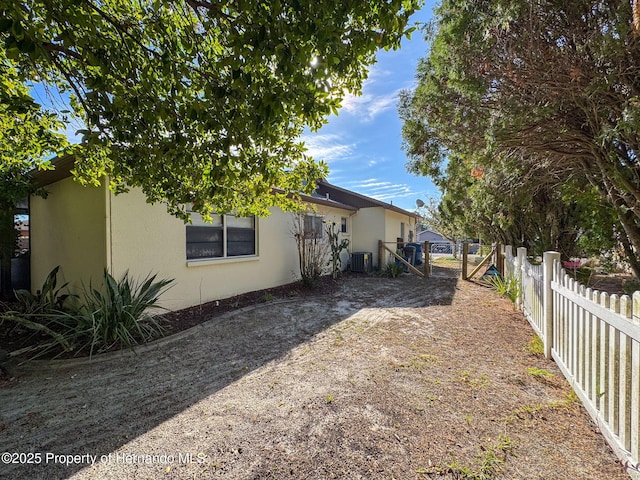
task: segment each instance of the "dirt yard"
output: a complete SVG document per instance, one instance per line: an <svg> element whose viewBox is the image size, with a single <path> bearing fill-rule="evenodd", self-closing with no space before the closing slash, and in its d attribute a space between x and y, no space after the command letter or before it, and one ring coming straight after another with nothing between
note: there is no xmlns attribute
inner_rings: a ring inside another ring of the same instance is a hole
<svg viewBox="0 0 640 480"><path fill-rule="evenodd" d="M338 291L328 296L272 302L236 311L132 352L106 354L89 361L69 360L20 367L17 378L0 387L0 444L3 451L0 478L259 479L629 479L553 363L528 351L533 334L523 316L485 287L447 277L446 272L425 281L409 275L396 279L349 276Z"/></svg>

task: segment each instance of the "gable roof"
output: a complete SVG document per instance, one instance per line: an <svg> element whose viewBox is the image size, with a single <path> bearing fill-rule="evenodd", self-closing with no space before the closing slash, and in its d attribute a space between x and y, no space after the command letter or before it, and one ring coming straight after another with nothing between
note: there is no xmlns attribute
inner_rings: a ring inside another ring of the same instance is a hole
<svg viewBox="0 0 640 480"><path fill-rule="evenodd" d="M328 200L333 200L337 202L357 208L379 207L418 219L420 217L416 213L405 210L391 204L336 186L323 179L317 182L316 192L321 198L323 197Z"/></svg>

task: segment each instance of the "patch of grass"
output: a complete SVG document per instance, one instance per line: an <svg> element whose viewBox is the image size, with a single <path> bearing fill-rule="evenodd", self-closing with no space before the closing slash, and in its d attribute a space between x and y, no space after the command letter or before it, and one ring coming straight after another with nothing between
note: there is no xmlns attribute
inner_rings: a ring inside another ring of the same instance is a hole
<svg viewBox="0 0 640 480"><path fill-rule="evenodd" d="M435 403L438 399L436 396L429 394L425 394L425 397L427 401L431 404Z"/></svg>
<svg viewBox="0 0 640 480"><path fill-rule="evenodd" d="M465 465L455 459L444 465L436 465L418 469L416 473L431 475L435 474L440 475L444 475L451 474L453 478L461 480L490 480L494 478L504 464L508 454L514 455L513 450L514 446L512 441L508 436L501 435L497 443L489 446L481 445L480 448L481 452L475 456L475 461L473 465Z"/></svg>
<svg viewBox="0 0 640 480"><path fill-rule="evenodd" d="M334 345L337 346L342 346L344 343L344 338L341 331L334 331L335 338L333 342Z"/></svg>
<svg viewBox="0 0 640 480"><path fill-rule="evenodd" d="M525 405L514 410L512 414L506 419L506 423L510 423L522 418L529 417L534 417L538 412L548 409L553 408L552 404L546 404L538 403L537 404Z"/></svg>
<svg viewBox="0 0 640 480"><path fill-rule="evenodd" d="M565 401L569 407L569 405L571 405L580 403L580 399L579 398L573 389L572 389L566 394Z"/></svg>
<svg viewBox="0 0 640 480"><path fill-rule="evenodd" d="M535 367L531 367L527 369L527 372L531 375L535 377L547 379L553 378L554 374L545 369L540 369Z"/></svg>
<svg viewBox="0 0 640 480"><path fill-rule="evenodd" d="M510 423L518 419L522 419L523 415L531 417L535 417L537 413L547 410L551 410L563 408L569 408L575 404L579 403L579 399L573 390L569 390L566 394L564 400L557 400L546 403L539 403L522 406L513 411L513 414L506 419L506 423Z"/></svg>
<svg viewBox="0 0 640 480"><path fill-rule="evenodd" d="M270 293L265 293L263 297L264 301L267 302L271 302L275 300L275 296Z"/></svg>
<svg viewBox="0 0 640 480"><path fill-rule="evenodd" d="M460 259L459 259L452 257L434 257L436 258L432 258L431 262L433 265L450 266L456 266L460 263Z"/></svg>
<svg viewBox="0 0 640 480"><path fill-rule="evenodd" d="M325 401L327 404L331 404L334 400L336 398L332 395L326 395L325 397Z"/></svg>
<svg viewBox="0 0 640 480"><path fill-rule="evenodd" d="M544 356L544 344L541 338L537 335L535 335L524 349L533 355L538 356Z"/></svg>
<svg viewBox="0 0 640 480"><path fill-rule="evenodd" d="M394 364L395 369L414 369L422 372L424 369L437 360L437 356L426 354L421 354L411 358L408 362Z"/></svg>
<svg viewBox="0 0 640 480"><path fill-rule="evenodd" d="M459 378L462 383L467 384L471 387L475 389L483 389L491 385L490 384L487 374L481 374L477 377L474 377L472 373L466 370L464 370L459 372Z"/></svg>

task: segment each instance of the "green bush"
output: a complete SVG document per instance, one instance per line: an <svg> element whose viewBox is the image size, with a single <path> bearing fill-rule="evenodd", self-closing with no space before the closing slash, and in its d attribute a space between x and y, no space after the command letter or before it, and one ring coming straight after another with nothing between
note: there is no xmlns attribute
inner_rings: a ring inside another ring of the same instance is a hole
<svg viewBox="0 0 640 480"><path fill-rule="evenodd" d="M163 280L155 281L157 275L147 276L140 284L130 278L127 271L118 282L105 270L103 289L97 289L91 286L84 286L77 312L67 315L72 323L75 322L74 328L77 339L76 344L79 351L89 350L89 354L109 350L113 348L132 347L137 344L147 342L163 334L164 330L159 317L149 309L159 309L158 299L174 280Z"/></svg>
<svg viewBox="0 0 640 480"><path fill-rule="evenodd" d="M625 282L624 283L622 287L625 294L629 295L633 295L633 293L639 290L640 290L640 280L636 279L632 279Z"/></svg>
<svg viewBox="0 0 640 480"><path fill-rule="evenodd" d="M567 274L582 285L589 286L592 277L595 271L590 267L582 266L578 268L566 268L565 270Z"/></svg>
<svg viewBox="0 0 640 480"><path fill-rule="evenodd" d="M510 276L505 278L500 275L494 275L489 277L488 281L496 291L499 294L509 299L514 304L519 297L521 288L519 280L514 276Z"/></svg>
<svg viewBox="0 0 640 480"><path fill-rule="evenodd" d="M20 312L27 314L43 314L63 310L65 301L74 296L61 292L67 287L68 282L57 288L57 276L60 267L56 266L48 275L40 289L34 294L27 290L15 290L14 294L20 306Z"/></svg>
<svg viewBox="0 0 640 480"><path fill-rule="evenodd" d="M395 278L404 273L404 265L398 262L392 261L387 264L385 270L383 271L383 275L388 277Z"/></svg>
<svg viewBox="0 0 640 480"><path fill-rule="evenodd" d="M41 293L32 298L25 294L20 298L25 310L6 312L0 317L2 321L8 321L37 333L49 335L50 340L44 340L38 345L40 351L34 358L44 355L57 348L62 350L56 357L72 350L75 356L83 352L91 355L117 348L132 347L161 335L164 331L161 318L153 310L159 309L158 300L174 280L156 280L156 275L148 276L141 282L137 282L130 278L128 271L118 282L105 270L101 289L83 285L81 294L73 297L75 301L63 305L65 296L60 293L66 284L56 290L58 266L48 276Z"/></svg>

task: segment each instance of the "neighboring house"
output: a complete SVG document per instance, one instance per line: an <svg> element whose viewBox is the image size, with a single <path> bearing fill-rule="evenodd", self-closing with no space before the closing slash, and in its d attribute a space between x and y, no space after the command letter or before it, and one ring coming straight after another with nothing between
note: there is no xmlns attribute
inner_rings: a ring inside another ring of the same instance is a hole
<svg viewBox="0 0 640 480"><path fill-rule="evenodd" d="M47 198L33 197L30 203L31 279L33 290L40 288L47 275L55 266L60 265L61 280L70 282L70 287L75 288L101 278L105 268L117 278L127 271L139 279L156 272L160 278L175 278L174 286L162 296L162 304L169 309L178 309L239 294L286 284L299 279L298 257L293 232L293 214L274 207L267 218L242 218L231 215L215 216L212 224L203 223L198 214L192 214L192 224L188 225L167 213L163 204L150 205L140 190L134 189L127 194L114 195L103 182L102 187L82 187L70 177L71 161L65 158L57 163L56 170L34 173L35 180L49 192ZM349 251L343 253L343 269L347 265L350 252L371 252L374 266L378 265L378 241L395 242L400 236L408 241L412 239L417 216L392 205L319 181L315 195L302 197L308 206L309 216L305 221L306 227L319 230L323 222L335 222L341 229L340 237L350 240Z"/></svg>
<svg viewBox="0 0 640 480"><path fill-rule="evenodd" d="M435 245L432 245L432 253L453 253L454 243L440 234L440 233L434 230L426 229L418 232L417 237L417 242L428 242ZM433 249L438 250L433 252Z"/></svg>
<svg viewBox="0 0 640 480"><path fill-rule="evenodd" d="M431 243L453 243L438 232L434 230L426 229L418 232L417 237L417 242L423 242L427 241Z"/></svg>
<svg viewBox="0 0 640 480"><path fill-rule="evenodd" d="M17 247L18 253L23 253L29 251L29 222L28 217L24 218L21 216L16 216L15 226L18 232L18 236Z"/></svg>

